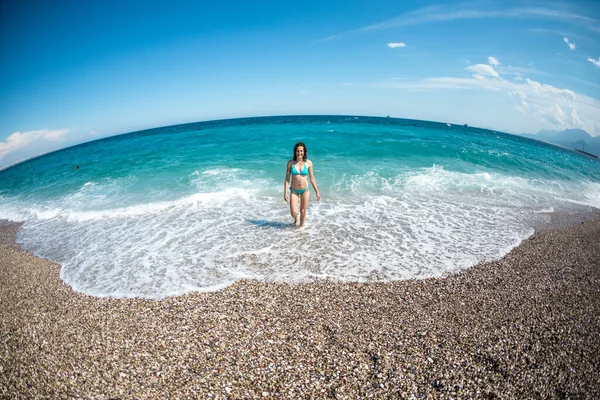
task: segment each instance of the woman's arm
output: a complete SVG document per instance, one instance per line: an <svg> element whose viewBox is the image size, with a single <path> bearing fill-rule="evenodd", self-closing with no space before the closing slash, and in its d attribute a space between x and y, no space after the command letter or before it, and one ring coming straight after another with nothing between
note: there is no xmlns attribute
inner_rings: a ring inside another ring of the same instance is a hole
<svg viewBox="0 0 600 400"><path fill-rule="evenodd" d="M286 174L284 186L284 199L287 203L289 199L288 194L289 186L290 176L292 161L290 161L292 160L288 161L286 168Z"/></svg>
<svg viewBox="0 0 600 400"><path fill-rule="evenodd" d="M308 166L310 181L315 191L316 197L317 197L317 201L320 201L321 197L320 194L313 171L313 165L311 161L308 161Z"/></svg>

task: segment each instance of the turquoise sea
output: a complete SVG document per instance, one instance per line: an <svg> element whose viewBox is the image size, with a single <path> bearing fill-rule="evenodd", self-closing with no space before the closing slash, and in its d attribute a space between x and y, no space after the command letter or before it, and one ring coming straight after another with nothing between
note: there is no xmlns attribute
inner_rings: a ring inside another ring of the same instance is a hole
<svg viewBox="0 0 600 400"><path fill-rule="evenodd" d="M0 219L24 222L16 240L23 248L62 265L61 278L77 291L96 296L160 298L194 291L217 290L243 278L271 281L300 282L316 278L346 281L381 281L442 276L485 260L498 259L533 233L533 227L549 219L551 213L589 213L600 209L600 161L556 146L499 132L449 124L390 118L339 116L292 116L233 119L165 127L115 136L54 152L0 171ZM306 143L323 201L317 202L312 192L305 229L295 229L283 196L285 166L297 141Z"/></svg>

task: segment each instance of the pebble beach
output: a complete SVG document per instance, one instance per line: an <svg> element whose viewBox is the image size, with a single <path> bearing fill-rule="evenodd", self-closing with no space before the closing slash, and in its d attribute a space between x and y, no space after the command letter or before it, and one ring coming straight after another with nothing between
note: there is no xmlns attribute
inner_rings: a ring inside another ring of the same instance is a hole
<svg viewBox="0 0 600 400"><path fill-rule="evenodd" d="M379 283L346 283L320 281L296 285L242 280L219 292L190 294L158 300L97 298L75 292L59 278L60 266L22 250L15 242L19 224L0 221L0 397L10 399L159 399L168 398L255 399L472 398L600 398L600 217L590 220L540 229L499 261L484 263L443 278Z"/></svg>

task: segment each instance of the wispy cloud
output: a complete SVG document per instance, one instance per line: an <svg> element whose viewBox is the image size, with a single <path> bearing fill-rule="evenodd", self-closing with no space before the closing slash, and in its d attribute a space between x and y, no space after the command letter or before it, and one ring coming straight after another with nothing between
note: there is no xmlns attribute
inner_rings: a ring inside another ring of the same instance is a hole
<svg viewBox="0 0 600 400"><path fill-rule="evenodd" d="M541 71L533 68L517 67L509 65L510 66L505 66L498 68L499 72L503 75L515 75L520 76L528 74L531 75L542 75L547 76L551 75L550 73Z"/></svg>
<svg viewBox="0 0 600 400"><path fill-rule="evenodd" d="M599 56L598 60L596 60L592 58L589 58L586 60L592 63L598 67L600 67L600 58Z"/></svg>
<svg viewBox="0 0 600 400"><path fill-rule="evenodd" d="M503 19L535 19L560 20L578 24L584 24L591 30L596 31L600 31L600 22L593 18L564 10L541 7L521 7L496 10L472 9L456 7L457 6L430 6L424 8L409 12L404 13L392 19L369 25L324 38L319 41L326 41L339 39L349 34L363 33L373 31L431 23L437 23L457 20L494 18Z"/></svg>
<svg viewBox="0 0 600 400"><path fill-rule="evenodd" d="M406 47L406 44L402 42L395 42L391 43L388 43L387 46L391 48L397 48Z"/></svg>
<svg viewBox="0 0 600 400"><path fill-rule="evenodd" d="M476 75L479 75L497 78L499 75L494 69L491 65L483 64L477 64L473 66L468 66L467 69L471 71L476 73Z"/></svg>
<svg viewBox="0 0 600 400"><path fill-rule="evenodd" d="M36 130L24 132L15 132L8 137L5 142L0 142L0 160L9 153L29 145L37 141L44 140L59 142L63 140L65 136L69 131L69 129L52 130L46 129Z"/></svg>
<svg viewBox="0 0 600 400"><path fill-rule="evenodd" d="M566 44L567 42L567 44L572 51L575 50L576 46L573 42L572 44L567 37L564 37L563 39Z"/></svg>
<svg viewBox="0 0 600 400"><path fill-rule="evenodd" d="M600 89L600 84L583 79L580 79L576 77L570 76L569 79L580 84L592 87L598 89Z"/></svg>
<svg viewBox="0 0 600 400"><path fill-rule="evenodd" d="M564 37L569 36L569 37L578 36L580 36L572 32L568 32L566 31L553 29L539 28L529 28L528 31L535 32L535 33L548 34L560 36Z"/></svg>

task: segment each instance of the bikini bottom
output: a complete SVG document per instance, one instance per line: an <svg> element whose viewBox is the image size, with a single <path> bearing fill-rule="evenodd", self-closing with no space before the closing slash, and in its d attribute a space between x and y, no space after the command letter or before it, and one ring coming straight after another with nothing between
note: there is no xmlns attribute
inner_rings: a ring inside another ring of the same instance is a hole
<svg viewBox="0 0 600 400"><path fill-rule="evenodd" d="M298 195L302 195L307 189L308 191L308 187L301 189L290 188L290 190L294 192Z"/></svg>

